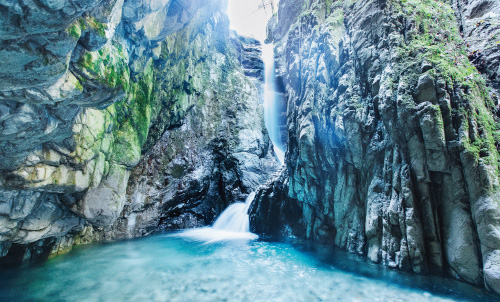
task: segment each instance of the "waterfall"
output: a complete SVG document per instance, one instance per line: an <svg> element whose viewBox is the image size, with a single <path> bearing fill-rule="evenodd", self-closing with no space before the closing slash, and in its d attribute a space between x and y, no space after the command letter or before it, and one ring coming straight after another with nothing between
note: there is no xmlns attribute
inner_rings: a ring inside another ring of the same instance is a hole
<svg viewBox="0 0 500 302"><path fill-rule="evenodd" d="M127 229L130 233L131 232L134 230L136 223L136 218L137 214L133 212L134 213L131 213L127 219Z"/></svg>
<svg viewBox="0 0 500 302"><path fill-rule="evenodd" d="M281 135L279 125L279 119L282 111L279 103L277 97L275 83L276 79L275 76L274 53L274 44L263 44L262 50L262 54L265 67L265 76L264 99L264 121L276 154L282 165L284 162L284 147L282 143Z"/></svg>
<svg viewBox="0 0 500 302"><path fill-rule="evenodd" d="M249 240L258 239L257 235L250 232L249 225L249 219L248 210L255 196L255 192L251 192L244 203L240 202L232 204L224 210L211 227L198 228L184 231L173 236L189 238L199 241L204 241L208 243L234 239L244 239Z"/></svg>
<svg viewBox="0 0 500 302"><path fill-rule="evenodd" d="M213 229L230 231L237 232L249 232L249 219L248 210L255 196L255 192L252 192L247 198L245 203L235 203L231 205L225 210L222 213L212 226Z"/></svg>
<svg viewBox="0 0 500 302"><path fill-rule="evenodd" d="M240 202L232 204L220 214L212 226L208 227L186 230L172 236L188 238L209 243L233 239L244 239L249 240L258 239L257 235L250 232L248 210L255 196L255 192L252 192L247 198L245 203ZM274 55L274 44L263 44L262 53L265 69L264 104L264 121L277 157L282 165L284 162L284 148L281 137L279 120L282 110L277 97L275 84L276 80L275 74Z"/></svg>

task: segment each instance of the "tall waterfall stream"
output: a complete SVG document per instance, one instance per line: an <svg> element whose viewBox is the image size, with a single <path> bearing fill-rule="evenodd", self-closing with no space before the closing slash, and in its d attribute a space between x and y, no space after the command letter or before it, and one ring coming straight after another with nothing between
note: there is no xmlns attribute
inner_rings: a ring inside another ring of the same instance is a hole
<svg viewBox="0 0 500 302"><path fill-rule="evenodd" d="M274 45L272 44L263 44L262 49L262 55L265 67L265 76L264 99L264 121L271 140L273 144L274 150L281 164L283 164L285 155L284 150L280 136L279 119L282 109L277 99L275 80Z"/></svg>

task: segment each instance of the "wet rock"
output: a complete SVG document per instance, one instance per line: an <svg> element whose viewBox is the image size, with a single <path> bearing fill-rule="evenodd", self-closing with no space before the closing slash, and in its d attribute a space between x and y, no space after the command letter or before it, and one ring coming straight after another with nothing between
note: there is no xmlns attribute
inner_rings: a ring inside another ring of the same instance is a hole
<svg viewBox="0 0 500 302"><path fill-rule="evenodd" d="M262 61L262 54L260 42L254 39L245 37L237 36L238 40L234 41L235 46L240 54L239 59L244 68L246 76L253 77L259 79L260 81L264 81L264 65Z"/></svg>
<svg viewBox="0 0 500 302"><path fill-rule="evenodd" d="M103 2L87 14L91 17L86 20L87 25L83 31L81 36L79 42L87 51L96 51L102 48L114 35L116 28L121 20L124 0L109 0Z"/></svg>
<svg viewBox="0 0 500 302"><path fill-rule="evenodd" d="M247 195L269 179L278 166L277 160L272 154L271 145L264 126L261 100L263 64L260 58L260 43L256 40L236 36L228 30L229 26L222 26L227 20L225 16L219 20L209 19L206 28L190 26L170 38L162 47L168 49L169 45L176 44L193 56L185 58L184 53L174 53L160 59L165 68L164 84L176 87L180 81L190 80L183 91L172 94L172 98L184 102L179 110L183 115L182 119L175 115L169 120L161 120L151 131L160 136L133 170L128 186L125 208L135 218L135 225L124 232L128 234L147 233L151 228L144 222L155 221L164 229L175 229L209 225L231 203L244 200ZM216 36L205 34L214 29L218 31ZM214 43L225 43L219 47L211 48ZM195 40L198 44L188 44L188 40ZM200 53L198 49L205 49L207 53ZM183 75L184 67L189 71Z"/></svg>
<svg viewBox="0 0 500 302"><path fill-rule="evenodd" d="M278 77L286 88L288 144L286 168L281 177L259 189L251 214L251 227L256 231L277 236L289 234L332 245L366 256L373 262L418 273L446 273L451 277L484 286L500 294L498 283L498 206L496 193L498 189L497 141L489 135L498 131L493 113L496 99L488 97L488 89L496 87L496 48L488 46L488 54L476 55L472 62L481 73L487 73L489 88L475 81L483 82L463 53L467 47L485 47L498 28L491 21L497 13L496 1L453 1L453 7L459 18L458 25L450 3L440 15L427 20L416 20L409 6L425 12L427 4L416 1L411 5L388 4L383 1L360 1L327 5L319 2L298 5L296 1L281 0L278 15L269 22L268 39L274 41ZM450 46L446 36L456 38L454 56L433 57L424 45L428 34L433 38L433 45ZM426 22L439 23L446 33L426 33ZM459 70L459 74L450 75L450 70Z"/></svg>
<svg viewBox="0 0 500 302"><path fill-rule="evenodd" d="M498 101L500 85L499 77L500 57L498 39L498 34L500 31L500 26L497 21L500 14L500 5L497 1L487 0L475 0L471 1L457 0L453 0L453 6L456 12L464 39L467 44L467 50L471 61L481 73L486 74L492 86L495 90L495 94L494 98Z"/></svg>

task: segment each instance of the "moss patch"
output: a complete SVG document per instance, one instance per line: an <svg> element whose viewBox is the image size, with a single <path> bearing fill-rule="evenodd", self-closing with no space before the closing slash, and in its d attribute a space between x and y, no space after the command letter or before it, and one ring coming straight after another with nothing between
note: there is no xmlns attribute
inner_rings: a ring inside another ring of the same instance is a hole
<svg viewBox="0 0 500 302"><path fill-rule="evenodd" d="M117 42L109 43L98 51L92 52L86 52L78 61L78 66L87 73L89 77L94 79L112 89L121 88L125 91L128 91L130 74L128 63L128 59L123 52L123 46Z"/></svg>
<svg viewBox="0 0 500 302"><path fill-rule="evenodd" d="M83 18L78 18L80 19L75 20L67 29L68 34L76 40L80 40L79 39L81 36L86 27L85 20L84 22Z"/></svg>
<svg viewBox="0 0 500 302"><path fill-rule="evenodd" d="M85 19L85 23L87 24L89 28L93 29L99 36L104 37L106 36L106 30L108 29L108 25L104 23L102 23L98 21L93 17L86 17Z"/></svg>
<svg viewBox="0 0 500 302"><path fill-rule="evenodd" d="M500 137L498 125L494 121L492 113L495 107L493 100L489 97L488 90L484 79L469 61L465 43L460 36L453 9L449 3L433 0L393 0L388 3L394 16L402 25L401 30L405 39L398 48L399 61L395 73L402 76L408 75L408 70L415 70L415 63L429 62L434 68L429 72L446 82L447 91L455 92L454 96L462 100L459 115L464 117L462 121L464 127L468 129L470 123L477 123L479 135L472 140L462 141L463 146L478 158L480 157L489 164L498 165L498 152L495 146Z"/></svg>

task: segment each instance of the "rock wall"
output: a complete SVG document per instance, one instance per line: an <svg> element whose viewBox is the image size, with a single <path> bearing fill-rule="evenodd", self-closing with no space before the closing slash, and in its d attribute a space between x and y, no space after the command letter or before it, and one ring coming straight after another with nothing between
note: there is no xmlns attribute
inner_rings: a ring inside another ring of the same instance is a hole
<svg viewBox="0 0 500 302"><path fill-rule="evenodd" d="M259 190L251 210L251 224L254 231L273 236L289 234L340 247L384 265L417 273L443 273L469 283L485 286L500 294L500 207L498 158L499 121L496 115L499 58L498 29L498 1L471 1L397 0L331 1L281 0L277 15L269 23L268 40L275 43L276 72L287 96L288 149L286 155L286 168L279 177Z"/></svg>
<svg viewBox="0 0 500 302"><path fill-rule="evenodd" d="M263 126L260 96L263 67L259 58L260 46L257 41L242 38L230 32L225 1L172 0L158 1L108 0L96 1L13 1L0 2L0 168L0 250L0 264L7 265L68 251L72 245L107 239L145 235L162 227L173 228L207 224L229 203L243 199L260 181L265 181L276 166L276 161L270 154L269 140Z"/></svg>

